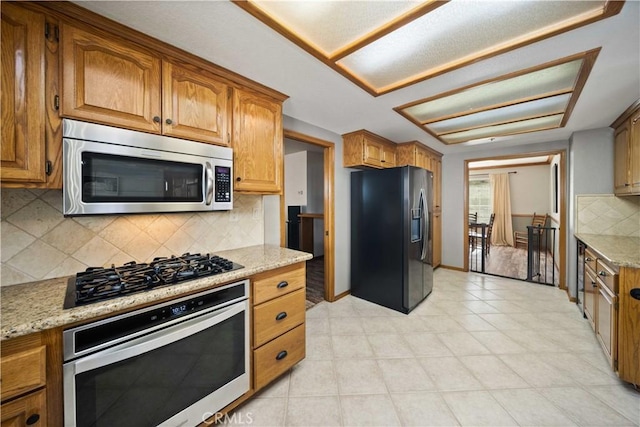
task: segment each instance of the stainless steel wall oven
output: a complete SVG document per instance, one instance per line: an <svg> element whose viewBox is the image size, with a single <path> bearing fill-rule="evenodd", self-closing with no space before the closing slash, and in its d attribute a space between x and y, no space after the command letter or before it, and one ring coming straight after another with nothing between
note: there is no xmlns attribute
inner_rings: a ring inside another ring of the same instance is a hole
<svg viewBox="0 0 640 427"><path fill-rule="evenodd" d="M64 414L65 426L195 426L242 395L249 390L249 280L239 282L67 330L63 332L64 352L63 380L64 384Z"/></svg>

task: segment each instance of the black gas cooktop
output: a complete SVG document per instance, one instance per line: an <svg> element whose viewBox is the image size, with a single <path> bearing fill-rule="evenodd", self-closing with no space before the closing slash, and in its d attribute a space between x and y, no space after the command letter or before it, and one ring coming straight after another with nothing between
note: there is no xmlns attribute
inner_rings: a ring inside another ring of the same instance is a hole
<svg viewBox="0 0 640 427"><path fill-rule="evenodd" d="M151 263L137 263L133 261L118 267L114 266L110 268L98 267L90 267L86 271L77 273L75 277L69 279L64 305L64 308L70 308L85 304L96 302L175 283L222 273L243 268L243 266L221 257L209 254L193 254L187 253L180 256L163 257L155 258Z"/></svg>

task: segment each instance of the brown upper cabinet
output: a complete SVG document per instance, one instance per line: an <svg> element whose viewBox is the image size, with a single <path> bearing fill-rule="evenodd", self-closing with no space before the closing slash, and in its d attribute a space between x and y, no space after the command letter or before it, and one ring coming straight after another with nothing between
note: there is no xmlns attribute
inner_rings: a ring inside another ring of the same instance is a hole
<svg viewBox="0 0 640 427"><path fill-rule="evenodd" d="M65 24L62 28L63 81L62 116L161 134L221 145L228 145L230 116L229 87L206 72L188 64L180 65L172 61L162 59L155 53L131 43L111 37L106 37Z"/></svg>
<svg viewBox="0 0 640 427"><path fill-rule="evenodd" d="M627 195L640 195L640 101L637 101L628 109L610 126L614 128L614 187L615 194L620 196Z"/></svg>
<svg viewBox="0 0 640 427"><path fill-rule="evenodd" d="M379 169L393 167L397 166L396 144L382 137L365 130L360 130L342 135L343 139L343 167L367 167Z"/></svg>
<svg viewBox="0 0 640 427"><path fill-rule="evenodd" d="M278 194L282 193L283 173L283 146L282 107L281 103L250 90L234 89L233 106L233 133L232 144L234 159L234 191L250 193L271 193Z"/></svg>
<svg viewBox="0 0 640 427"><path fill-rule="evenodd" d="M47 151L45 126L47 118L45 90L46 55L48 50L46 30L48 23L44 14L22 8L12 3L1 2L2 19L1 28L2 35L1 54L2 68L1 91L2 124L1 161L0 176L4 185L8 182L14 182L21 186L49 187L50 178L47 174Z"/></svg>

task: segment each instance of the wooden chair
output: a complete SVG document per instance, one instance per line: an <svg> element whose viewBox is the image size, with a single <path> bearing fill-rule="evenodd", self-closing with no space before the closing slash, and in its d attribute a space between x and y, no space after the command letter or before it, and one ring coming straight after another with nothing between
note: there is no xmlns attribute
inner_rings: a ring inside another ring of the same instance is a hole
<svg viewBox="0 0 640 427"><path fill-rule="evenodd" d="M523 244L525 248L528 248L528 231L514 231L514 247L517 248L519 244ZM548 216L548 214L541 215L534 212L531 225L535 227L543 227L546 225L546 221Z"/></svg>
<svg viewBox="0 0 640 427"><path fill-rule="evenodd" d="M493 212L490 217L490 220L487 227L486 244L485 249L486 255L489 255L490 251L491 242L492 228L494 223L495 215Z"/></svg>
<svg viewBox="0 0 640 427"><path fill-rule="evenodd" d="M469 213L468 216L468 222L469 224L473 224L477 223L477 219L478 215L477 212L473 212L475 213Z"/></svg>

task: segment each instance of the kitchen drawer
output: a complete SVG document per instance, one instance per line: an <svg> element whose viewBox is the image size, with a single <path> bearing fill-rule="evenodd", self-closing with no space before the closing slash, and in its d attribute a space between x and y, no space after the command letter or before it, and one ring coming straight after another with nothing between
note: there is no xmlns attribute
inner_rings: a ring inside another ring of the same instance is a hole
<svg viewBox="0 0 640 427"><path fill-rule="evenodd" d="M597 280L594 272L587 266L585 269L584 296L583 307L585 317L589 320L591 328L595 331L596 323L596 307L598 296Z"/></svg>
<svg viewBox="0 0 640 427"><path fill-rule="evenodd" d="M598 311L596 320L597 322L596 335L607 357L611 367L616 371L617 351L617 341L618 327L617 323L618 313L618 297L612 293L604 286L599 281L597 309Z"/></svg>
<svg viewBox="0 0 640 427"><path fill-rule="evenodd" d="M41 389L22 397L3 404L0 409L2 427L17 426L45 426L48 424L47 419L47 406L45 389Z"/></svg>
<svg viewBox="0 0 640 427"><path fill-rule="evenodd" d="M305 263L299 263L271 271L258 274L252 278L253 300L253 304L256 305L304 287L306 279L305 276Z"/></svg>
<svg viewBox="0 0 640 427"><path fill-rule="evenodd" d="M262 346L254 351L254 388L257 390L263 387L300 361L305 357L305 325L303 324Z"/></svg>
<svg viewBox="0 0 640 427"><path fill-rule="evenodd" d="M611 268L608 264L604 263L601 259L597 259L596 272L600 280L604 285L608 287L611 292L612 293L617 295L619 290L618 287L618 276L615 270Z"/></svg>
<svg viewBox="0 0 640 427"><path fill-rule="evenodd" d="M2 385L1 397L2 401L9 398L31 391L46 384L46 346L42 345L37 347L32 348L2 357L0 369L0 381Z"/></svg>
<svg viewBox="0 0 640 427"><path fill-rule="evenodd" d="M585 251L585 264L589 267L595 272L596 270L596 265L597 255L588 248Z"/></svg>
<svg viewBox="0 0 640 427"><path fill-rule="evenodd" d="M305 322L305 289L299 289L299 290L269 301L254 307L253 311L254 327L253 331L254 341L254 346L257 347L301 324Z"/></svg>

